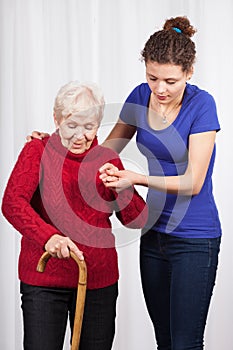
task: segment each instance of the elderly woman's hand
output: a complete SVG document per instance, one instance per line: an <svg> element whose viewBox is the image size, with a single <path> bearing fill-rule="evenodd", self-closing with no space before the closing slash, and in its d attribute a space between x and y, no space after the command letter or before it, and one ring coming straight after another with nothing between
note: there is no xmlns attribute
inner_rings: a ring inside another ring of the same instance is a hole
<svg viewBox="0 0 233 350"><path fill-rule="evenodd" d="M45 245L45 250L50 253L51 256L56 257L61 259L65 258L69 258L71 250L80 260L84 260L83 253L82 253L71 239L58 234L55 234L49 239Z"/></svg>

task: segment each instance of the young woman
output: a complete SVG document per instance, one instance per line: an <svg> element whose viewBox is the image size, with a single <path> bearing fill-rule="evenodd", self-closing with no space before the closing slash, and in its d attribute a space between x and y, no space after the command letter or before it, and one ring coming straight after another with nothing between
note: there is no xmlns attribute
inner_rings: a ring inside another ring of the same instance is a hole
<svg viewBox="0 0 233 350"><path fill-rule="evenodd" d="M136 87L128 97L121 112L119 120L104 144L120 152L135 133L139 149L148 161L149 175L141 174L126 170L119 170L111 164L105 164L100 170L106 187L115 188L119 191L130 185L140 185L148 187L147 201L150 214L141 239L140 256L142 286L149 314L153 323L158 347L159 350L174 350L203 349L203 338L209 305L215 281L220 243L221 227L212 191L212 175L215 157L215 142L216 132L220 129L214 99L210 94L196 86L187 83L193 74L193 65L195 61L195 45L191 38L195 31L186 17L179 17L166 20L163 29L156 32L148 39L142 52L142 56L145 62L147 82Z"/></svg>

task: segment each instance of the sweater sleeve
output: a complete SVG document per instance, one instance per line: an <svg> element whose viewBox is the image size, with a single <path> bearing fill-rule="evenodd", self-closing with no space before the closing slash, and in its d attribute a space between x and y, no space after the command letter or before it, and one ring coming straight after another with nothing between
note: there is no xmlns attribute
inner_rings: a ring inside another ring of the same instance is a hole
<svg viewBox="0 0 233 350"><path fill-rule="evenodd" d="M19 156L8 181L4 194L2 202L2 213L15 229L28 238L33 240L43 247L49 238L53 235L60 232L56 228L44 221L31 205L31 200L36 190L38 189L40 176L40 162L44 147L42 141L38 140L34 140L25 145Z"/></svg>
<svg viewBox="0 0 233 350"><path fill-rule="evenodd" d="M121 222L121 223L127 227L136 229L137 228L143 228L145 225L148 218L148 209L146 203L133 186L132 186L118 193L116 191L112 191L115 197L115 212L117 217ZM116 160L112 162L120 170L124 169L123 165L120 159L116 159Z"/></svg>

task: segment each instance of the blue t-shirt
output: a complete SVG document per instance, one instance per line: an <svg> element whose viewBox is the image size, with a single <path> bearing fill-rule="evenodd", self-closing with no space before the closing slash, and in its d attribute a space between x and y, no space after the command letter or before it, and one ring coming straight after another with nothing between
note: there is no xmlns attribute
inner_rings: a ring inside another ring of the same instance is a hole
<svg viewBox="0 0 233 350"><path fill-rule="evenodd" d="M149 127L147 113L151 91L147 83L143 83L135 88L128 97L121 111L120 118L126 123L137 127L137 145L142 154L147 158L149 171L149 175L160 176L174 176L184 174L188 163L188 158L189 136L192 134L216 130L220 130L216 109L215 101L210 94L194 85L186 84L182 106L178 115L173 123L163 130L155 130ZM151 228L159 232L186 238L212 238L221 236L221 227L212 189L212 176L216 150L215 145L203 186L199 194L193 196L168 194L152 189L148 188L147 201L150 213L149 218L145 231Z"/></svg>

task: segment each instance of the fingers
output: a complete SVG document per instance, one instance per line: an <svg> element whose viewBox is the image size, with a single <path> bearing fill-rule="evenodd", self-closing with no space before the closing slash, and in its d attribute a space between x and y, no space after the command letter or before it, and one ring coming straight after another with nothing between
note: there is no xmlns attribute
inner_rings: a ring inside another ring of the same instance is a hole
<svg viewBox="0 0 233 350"><path fill-rule="evenodd" d="M33 140L34 139L39 139L41 140L48 136L49 136L49 134L44 132L35 131L34 130L30 136L29 134L26 138L26 141L29 142Z"/></svg>
<svg viewBox="0 0 233 350"><path fill-rule="evenodd" d="M122 179L118 179L118 177L116 181L112 181L106 182L104 183L105 187L109 188L113 190L114 190L119 193L120 192L131 186L131 183L126 180Z"/></svg>
<svg viewBox="0 0 233 350"><path fill-rule="evenodd" d="M56 257L60 259L65 259L70 257L70 251L72 251L80 260L84 260L83 252L81 252L75 244L70 238L61 236L62 235L53 235L48 241L45 246L45 250L49 252L51 256Z"/></svg>
<svg viewBox="0 0 233 350"><path fill-rule="evenodd" d="M71 251L80 259L78 260L84 260L83 252L79 250L77 246L74 244L74 247L71 247L70 250Z"/></svg>
<svg viewBox="0 0 233 350"><path fill-rule="evenodd" d="M46 134L41 133L38 131L33 131L31 135L27 135L26 140L28 142L32 141L34 139L41 139L45 136L42 136Z"/></svg>
<svg viewBox="0 0 233 350"><path fill-rule="evenodd" d="M105 163L100 169L99 167L99 172L102 174L106 174L113 175L116 171L120 170L117 167L110 163Z"/></svg>
<svg viewBox="0 0 233 350"><path fill-rule="evenodd" d="M42 136L42 133L38 131L33 131L31 136L33 137L31 138L42 139L41 134Z"/></svg>
<svg viewBox="0 0 233 350"><path fill-rule="evenodd" d="M105 163L104 165L99 168L99 172L102 173L109 169L110 169L114 166L110 163Z"/></svg>
<svg viewBox="0 0 233 350"><path fill-rule="evenodd" d="M105 187L109 188L113 190L115 190L119 187L119 183L118 179L115 181L108 181L104 183Z"/></svg>
<svg viewBox="0 0 233 350"><path fill-rule="evenodd" d="M48 136L49 136L49 134L44 132L34 131L33 130L31 137L37 139L43 139Z"/></svg>
<svg viewBox="0 0 233 350"><path fill-rule="evenodd" d="M120 179L116 176L104 176L106 177L102 178L102 180L105 184L108 183L113 183L118 181Z"/></svg>
<svg viewBox="0 0 233 350"><path fill-rule="evenodd" d="M110 163L105 163L99 170L100 174L101 173L99 177L103 182L105 184L109 183L109 182L113 183L118 181L119 177L118 176L119 169L117 167ZM108 187L110 187L109 185Z"/></svg>
<svg viewBox="0 0 233 350"><path fill-rule="evenodd" d="M30 135L29 134L26 138L26 142L28 142L32 141L33 137Z"/></svg>
<svg viewBox="0 0 233 350"><path fill-rule="evenodd" d="M53 237L49 240L45 246L46 251L48 251L52 256L60 259L63 258L68 258L70 254L69 255L69 251L67 243L64 237L64 241L62 235L61 238Z"/></svg>

